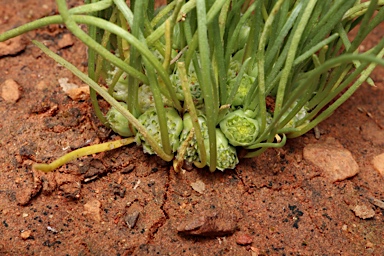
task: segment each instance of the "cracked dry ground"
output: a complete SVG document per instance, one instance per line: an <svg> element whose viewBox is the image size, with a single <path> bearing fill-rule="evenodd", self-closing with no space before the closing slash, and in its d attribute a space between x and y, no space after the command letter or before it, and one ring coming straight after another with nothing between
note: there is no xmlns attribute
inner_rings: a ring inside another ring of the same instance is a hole
<svg viewBox="0 0 384 256"><path fill-rule="evenodd" d="M282 149L271 149L259 158L242 160L235 170L211 173L206 170L192 169L184 173L174 173L169 165L158 158L143 154L138 146L132 146L74 161L52 173L33 172L30 165L34 162L49 162L65 153L82 146L114 139L114 134L105 129L94 117L89 99L72 100L62 90L58 82L58 78L68 78L71 83L82 83L28 42L32 39L39 40L85 71L85 47L70 36L63 27L52 26L28 34L14 44L16 50L10 55L0 57L0 83L4 88L7 78L17 82L17 97L12 99L3 94L0 100L0 255L311 255L384 255L384 222L382 201L384 197L383 178L370 162L374 157L383 153L384 99L383 69L377 69L372 76L378 87L365 85L330 118L319 126L320 138L316 139L312 131L300 138L292 140ZM326 143L329 137L349 152L360 168L355 176L335 182L330 181L321 168L303 158L303 149L312 144ZM55 12L54 2L48 0L41 10L38 0L24 1L5 6L6 0L0 0L0 31ZM366 41L367 47L383 36L383 29Z"/></svg>

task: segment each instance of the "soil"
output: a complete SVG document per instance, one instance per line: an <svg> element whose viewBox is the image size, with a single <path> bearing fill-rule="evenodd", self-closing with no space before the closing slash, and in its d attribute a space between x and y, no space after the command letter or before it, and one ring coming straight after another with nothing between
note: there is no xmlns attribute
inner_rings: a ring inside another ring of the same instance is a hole
<svg viewBox="0 0 384 256"><path fill-rule="evenodd" d="M87 63L84 45L71 36L63 26L53 25L31 32L1 47L6 50L0 58L0 83L3 90L0 100L0 255L310 255L384 255L384 178L380 173L380 154L384 153L384 69L378 67L372 75L376 88L365 84L328 119L319 125L316 132L312 131L299 138L289 140L282 149L270 149L255 159L243 159L235 170L211 172L194 168L183 173L175 173L170 165L157 157L144 154L140 148L134 145L73 161L51 173L44 173L32 170L31 165L35 162L50 162L66 153L83 146L116 139L116 135L102 126L95 117L88 97L73 100L63 90L57 79L66 77L71 84L83 85L76 77L45 55L31 43L32 39L42 42L85 72ZM54 1L23 0L15 1L0 0L0 32L56 12ZM342 155L348 155L357 166L356 172L333 179L329 171L344 171L336 164L343 162ZM330 152L328 165L321 165L321 153L316 160L303 154L320 145L321 152ZM363 43L367 49L384 35L383 25ZM374 158L379 162L374 169L372 162ZM69 1L72 6L80 1Z"/></svg>

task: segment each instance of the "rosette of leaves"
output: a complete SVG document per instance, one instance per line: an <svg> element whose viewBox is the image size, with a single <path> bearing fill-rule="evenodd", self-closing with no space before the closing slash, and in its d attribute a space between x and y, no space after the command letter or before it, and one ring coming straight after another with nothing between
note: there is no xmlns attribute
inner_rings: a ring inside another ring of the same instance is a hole
<svg viewBox="0 0 384 256"><path fill-rule="evenodd" d="M236 149L228 143L228 140L221 130L217 128L215 131L216 139L217 144L216 145L217 154L216 161L216 169L223 171L226 169L234 169L238 163L239 161L237 155ZM207 160L208 167L210 164L210 157L211 155L209 149L209 139L205 139L204 142L206 150Z"/></svg>
<svg viewBox="0 0 384 256"><path fill-rule="evenodd" d="M231 103L232 106L243 106L245 102L245 100L255 80L255 78L246 74L244 74L241 78L240 83L237 88L236 93L232 102ZM233 78L233 79L228 80L228 92L231 92L232 90L237 84L238 83L237 78Z"/></svg>
<svg viewBox="0 0 384 256"><path fill-rule="evenodd" d="M220 130L225 134L232 146L249 146L255 142L259 133L259 125L257 121L246 114L243 109L238 109L226 115L224 119L220 123Z"/></svg>
<svg viewBox="0 0 384 256"><path fill-rule="evenodd" d="M130 129L129 126L128 119L121 114L115 107L111 107L109 111L107 112L106 117L110 126L113 131L124 137L129 137L134 135ZM120 105L124 107L125 108L127 108L127 104L120 102Z"/></svg>
<svg viewBox="0 0 384 256"><path fill-rule="evenodd" d="M165 108L165 111L167 122L168 131L167 136L169 136L169 140L172 152L176 152L179 146L180 142L179 137L181 132L183 128L183 121L182 119L174 108ZM159 124L159 119L155 108L150 108L140 115L138 119L141 124L145 127L147 132L153 137L160 147L162 147L161 131ZM151 154L155 154L150 144L146 140L142 133L138 132L136 135L136 139L137 143L142 145L145 152Z"/></svg>
<svg viewBox="0 0 384 256"><path fill-rule="evenodd" d="M190 93L195 104L198 105L202 103L203 99L203 97L200 85L199 80L192 64L189 69L188 78L188 85ZM177 97L180 101L184 101L185 99L178 70L176 69L174 73L170 75L170 78L172 82L176 92Z"/></svg>
<svg viewBox="0 0 384 256"><path fill-rule="evenodd" d="M193 132L193 134L192 138L187 141L187 144L183 158L187 161L191 163L198 161L199 161L200 163L201 159L199 155L199 150L197 141L196 136L193 130L193 126L191 116L189 113L185 113L183 117L183 129L180 136L180 144L187 140L191 132ZM201 133L203 140L208 139L208 135L206 121L205 116L199 114L198 118L198 122L200 127Z"/></svg>

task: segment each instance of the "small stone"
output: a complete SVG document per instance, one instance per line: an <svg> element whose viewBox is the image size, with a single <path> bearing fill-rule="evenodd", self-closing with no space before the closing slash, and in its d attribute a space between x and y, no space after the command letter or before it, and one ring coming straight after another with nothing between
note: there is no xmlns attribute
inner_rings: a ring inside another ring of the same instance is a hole
<svg viewBox="0 0 384 256"><path fill-rule="evenodd" d="M0 57L10 55L14 55L20 52L26 48L27 42L23 36L17 36L17 37L10 39L4 42L0 42Z"/></svg>
<svg viewBox="0 0 384 256"><path fill-rule="evenodd" d="M352 210L355 214L358 217L362 219L368 219L374 217L375 213L375 212L372 208L368 207L365 205L356 205L356 206L352 208Z"/></svg>
<svg viewBox="0 0 384 256"><path fill-rule="evenodd" d="M195 182L191 183L191 187L197 192L201 194L203 194L205 190L205 183L203 181L199 180L198 180Z"/></svg>
<svg viewBox="0 0 384 256"><path fill-rule="evenodd" d="M131 172L135 169L135 165L133 164L129 164L128 166L121 170L122 175L123 174L126 174Z"/></svg>
<svg viewBox="0 0 384 256"><path fill-rule="evenodd" d="M89 97L90 93L90 90L88 86L81 86L83 87L69 89L66 93L72 100L76 101L85 100Z"/></svg>
<svg viewBox="0 0 384 256"><path fill-rule="evenodd" d="M76 84L72 83L70 83L68 78L64 77L63 78L59 78L58 80L59 84L64 92L67 93L67 91L71 89L77 88L80 87Z"/></svg>
<svg viewBox="0 0 384 256"><path fill-rule="evenodd" d="M372 161L373 166L375 170L377 170L384 178L384 153L381 154L376 156L375 156Z"/></svg>
<svg viewBox="0 0 384 256"><path fill-rule="evenodd" d="M218 212L211 212L205 211L199 213L196 215L189 216L181 223L177 229L179 233L186 235L202 236L207 237L219 237L233 234L237 227L237 217L232 215L228 211Z"/></svg>
<svg viewBox="0 0 384 256"><path fill-rule="evenodd" d="M71 46L75 43L74 42L71 34L67 33L68 34L64 34L60 40L58 42L58 47L61 49Z"/></svg>
<svg viewBox="0 0 384 256"><path fill-rule="evenodd" d="M32 231L30 230L26 230L24 231L20 234L21 238L25 240L29 238L31 235Z"/></svg>
<svg viewBox="0 0 384 256"><path fill-rule="evenodd" d="M126 214L124 218L125 222L130 229L134 228L137 222L140 212L136 211L133 212L129 214Z"/></svg>
<svg viewBox="0 0 384 256"><path fill-rule="evenodd" d="M1 92L1 96L6 102L11 103L16 103L18 99L19 101L20 95L19 86L17 83L17 82L12 79L7 79L2 85Z"/></svg>
<svg viewBox="0 0 384 256"><path fill-rule="evenodd" d="M358 173L359 167L352 154L333 138L327 138L325 142L313 144L309 144L304 148L303 153L304 159L310 162L315 165L323 171L325 177L332 182L341 181L354 176Z"/></svg>
<svg viewBox="0 0 384 256"><path fill-rule="evenodd" d="M101 221L102 220L101 215L101 203L99 200L95 199L91 199L91 200L87 202L84 206L85 212L84 210L83 214L88 216L97 221Z"/></svg>
<svg viewBox="0 0 384 256"><path fill-rule="evenodd" d="M377 199L373 197L370 197L369 200L372 204L382 209L384 209L384 201Z"/></svg>
<svg viewBox="0 0 384 256"><path fill-rule="evenodd" d="M236 243L240 245L248 245L252 244L253 240L251 236L247 234L243 234L241 233L239 234L238 234L236 239Z"/></svg>

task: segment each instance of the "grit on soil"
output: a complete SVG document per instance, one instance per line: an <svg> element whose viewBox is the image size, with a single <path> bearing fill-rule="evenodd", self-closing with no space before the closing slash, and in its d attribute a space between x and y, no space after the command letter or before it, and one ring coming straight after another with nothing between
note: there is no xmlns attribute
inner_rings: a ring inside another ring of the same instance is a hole
<svg viewBox="0 0 384 256"><path fill-rule="evenodd" d="M63 91L61 78L68 78L69 83L83 85L76 77L45 55L31 43L32 39L38 40L85 72L87 63L84 45L71 36L63 26L54 25L28 33L17 39L0 45L0 116L0 255L310 255L384 255L384 176L383 164L384 152L384 95L383 68L377 68L372 75L376 88L365 84L327 120L304 136L291 140L282 149L271 149L258 158L242 160L235 170L210 172L193 168L187 172L175 173L170 165L157 157L144 154L140 148L134 145L77 160L47 174L31 170L31 164L35 162L49 162L79 147L116 139L115 135L100 124L94 115L89 98L82 93L74 100ZM42 6L39 0L12 1L0 0L0 32L56 12L54 1L46 1ZM384 36L383 25L364 43L367 48ZM80 1L69 1L74 5Z"/></svg>

